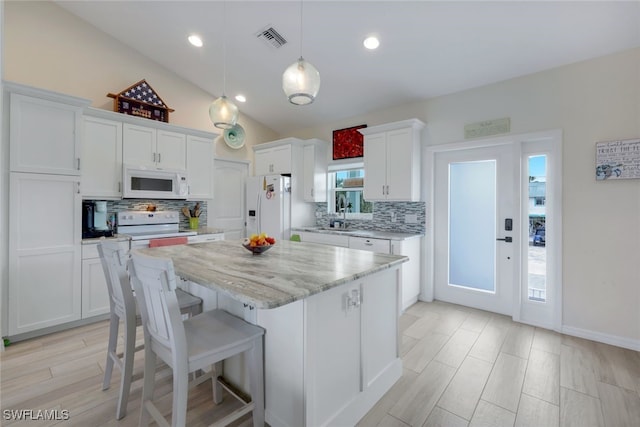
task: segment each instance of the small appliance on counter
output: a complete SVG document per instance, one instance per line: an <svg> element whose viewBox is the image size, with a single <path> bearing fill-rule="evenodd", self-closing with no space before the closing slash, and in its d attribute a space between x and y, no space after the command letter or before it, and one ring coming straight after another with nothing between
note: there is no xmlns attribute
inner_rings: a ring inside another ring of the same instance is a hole
<svg viewBox="0 0 640 427"><path fill-rule="evenodd" d="M94 202L84 201L82 204L82 239L87 238L110 237L114 234L112 229L110 229L107 223L107 202L101 201Z"/></svg>

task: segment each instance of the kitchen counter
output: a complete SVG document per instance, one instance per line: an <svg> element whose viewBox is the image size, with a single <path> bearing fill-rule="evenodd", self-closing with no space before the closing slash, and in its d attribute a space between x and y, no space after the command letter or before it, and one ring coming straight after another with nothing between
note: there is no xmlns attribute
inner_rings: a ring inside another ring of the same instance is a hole
<svg viewBox="0 0 640 427"><path fill-rule="evenodd" d="M423 234L372 230L356 229L343 229L339 228L333 229L329 229L324 227L312 226L307 227L296 227L292 228L292 231L305 232L311 232L325 234L343 235L357 237L372 238L394 240L404 240L423 237Z"/></svg>
<svg viewBox="0 0 640 427"><path fill-rule="evenodd" d="M280 241L269 250L261 255L254 255L241 246L241 240L232 240L177 246L137 249L142 254L172 259L177 274L186 279L227 295L238 301L260 309L272 309L307 297L409 261L407 257L366 252L331 246L323 246L299 242Z"/></svg>

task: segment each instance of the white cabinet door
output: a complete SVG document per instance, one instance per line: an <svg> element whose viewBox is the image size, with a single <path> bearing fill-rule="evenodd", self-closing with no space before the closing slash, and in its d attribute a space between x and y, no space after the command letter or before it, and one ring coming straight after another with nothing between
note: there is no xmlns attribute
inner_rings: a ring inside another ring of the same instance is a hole
<svg viewBox="0 0 640 427"><path fill-rule="evenodd" d="M274 174L291 173L291 159L292 153L290 144L258 150L255 150L254 155L255 163L254 172L256 176Z"/></svg>
<svg viewBox="0 0 640 427"><path fill-rule="evenodd" d="M100 258L82 259L82 318L87 318L107 313L110 311L109 296L105 277L101 263Z"/></svg>
<svg viewBox="0 0 640 427"><path fill-rule="evenodd" d="M292 154L291 145L285 145L281 146L272 148L272 165L273 163L272 173L280 174L285 173L291 173L291 169L292 167L291 162Z"/></svg>
<svg viewBox="0 0 640 427"><path fill-rule="evenodd" d="M382 133L380 134L365 135L364 140L364 199L368 201L381 200L386 200L386 160L387 156L386 141L386 134Z"/></svg>
<svg viewBox="0 0 640 427"><path fill-rule="evenodd" d="M81 108L38 98L10 93L10 170L16 172L24 172L47 173L69 175L80 175Z"/></svg>
<svg viewBox="0 0 640 427"><path fill-rule="evenodd" d="M88 116L84 116L84 136L82 146L82 195L86 198L120 198L122 194L122 123Z"/></svg>
<svg viewBox="0 0 640 427"><path fill-rule="evenodd" d="M267 175L271 173L272 161L271 150L266 149L264 150L256 150L254 154L254 175L256 176Z"/></svg>
<svg viewBox="0 0 640 427"><path fill-rule="evenodd" d="M123 126L123 163L129 165L150 167L155 169L156 161L156 129L152 128L134 125L126 123Z"/></svg>
<svg viewBox="0 0 640 427"><path fill-rule="evenodd" d="M10 336L80 319L81 313L81 201L79 177L60 175L10 173L9 238L9 298L8 311Z"/></svg>
<svg viewBox="0 0 640 427"><path fill-rule="evenodd" d="M421 276L420 269L421 263L420 259L421 255L421 238L414 238L401 241L391 241L391 254L409 256L409 261L402 264L401 270L402 272L402 282L401 296L402 310L404 310L417 301L421 286Z"/></svg>
<svg viewBox="0 0 640 427"><path fill-rule="evenodd" d="M180 133L165 131L167 130L158 130L157 133L156 158L156 167L163 169L167 169L186 170L186 135Z"/></svg>
<svg viewBox="0 0 640 427"><path fill-rule="evenodd" d="M412 165L414 153L413 150L412 129L406 128L387 132L386 138L387 142L386 163L386 196L387 200L411 200L412 196Z"/></svg>
<svg viewBox="0 0 640 427"><path fill-rule="evenodd" d="M346 404L358 396L362 389L361 378L361 323L359 302L354 305L348 304L349 298L358 302L362 284L355 282L348 286L341 286L315 295L306 299L306 329L307 357L305 362L306 400L307 409L305 425L310 426L330 425L331 420L341 412Z"/></svg>
<svg viewBox="0 0 640 427"><path fill-rule="evenodd" d="M187 156L187 170L189 182L189 199L196 200L213 199L214 195L213 192L214 184L213 180L214 172L213 168L214 162L214 145L212 140L189 135L187 138L187 146L186 150Z"/></svg>
<svg viewBox="0 0 640 427"><path fill-rule="evenodd" d="M305 145L303 151L303 187L304 201L311 202L327 202L327 176L326 151L323 147L316 145Z"/></svg>

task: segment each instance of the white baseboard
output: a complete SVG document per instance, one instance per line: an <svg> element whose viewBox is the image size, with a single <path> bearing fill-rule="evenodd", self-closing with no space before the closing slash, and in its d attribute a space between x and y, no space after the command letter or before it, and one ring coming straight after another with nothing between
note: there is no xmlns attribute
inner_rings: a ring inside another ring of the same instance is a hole
<svg viewBox="0 0 640 427"><path fill-rule="evenodd" d="M625 348L637 351L640 351L640 340L637 340L599 332L579 328L565 325L563 325L561 333L581 338L583 338L599 342Z"/></svg>

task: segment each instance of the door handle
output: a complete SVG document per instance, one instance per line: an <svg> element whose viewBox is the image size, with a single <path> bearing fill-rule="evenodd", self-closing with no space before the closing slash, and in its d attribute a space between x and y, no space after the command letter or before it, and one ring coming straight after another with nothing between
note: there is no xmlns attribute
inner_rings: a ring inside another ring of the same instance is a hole
<svg viewBox="0 0 640 427"><path fill-rule="evenodd" d="M506 236L508 237L502 238L498 238L495 240L500 241L505 241L507 243L511 243L512 241L512 237Z"/></svg>

